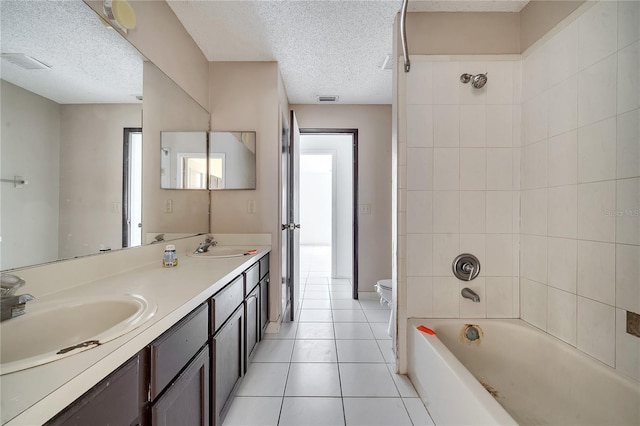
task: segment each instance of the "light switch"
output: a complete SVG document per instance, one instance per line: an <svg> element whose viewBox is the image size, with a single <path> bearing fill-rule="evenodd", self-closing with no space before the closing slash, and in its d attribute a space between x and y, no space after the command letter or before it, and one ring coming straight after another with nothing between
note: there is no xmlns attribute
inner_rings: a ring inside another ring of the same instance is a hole
<svg viewBox="0 0 640 426"><path fill-rule="evenodd" d="M173 202L171 199L167 199L165 203L165 213L173 213Z"/></svg>
<svg viewBox="0 0 640 426"><path fill-rule="evenodd" d="M256 204L255 200L248 200L247 205L247 213L251 214L255 214L256 212Z"/></svg>

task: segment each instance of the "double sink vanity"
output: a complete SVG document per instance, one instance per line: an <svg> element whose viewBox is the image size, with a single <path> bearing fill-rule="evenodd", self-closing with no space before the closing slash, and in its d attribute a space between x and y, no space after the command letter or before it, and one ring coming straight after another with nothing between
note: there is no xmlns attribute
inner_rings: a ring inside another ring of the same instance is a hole
<svg viewBox="0 0 640 426"><path fill-rule="evenodd" d="M96 279L49 293L30 288L31 278L21 290L34 293L36 300L28 302L25 315L4 321L0 327L2 342L0 374L2 424L15 425L38 424L61 425L90 424L153 425L220 425L268 323L269 299L269 241L260 241L260 245L218 246L195 256L192 251L202 236L178 241L179 265L173 268L162 268L161 261L163 246L153 245L86 258L80 268L94 269ZM121 267L109 275L107 262L122 262ZM50 268L65 268L63 261ZM38 272L46 276L53 271ZM31 274L28 269L17 273Z"/></svg>

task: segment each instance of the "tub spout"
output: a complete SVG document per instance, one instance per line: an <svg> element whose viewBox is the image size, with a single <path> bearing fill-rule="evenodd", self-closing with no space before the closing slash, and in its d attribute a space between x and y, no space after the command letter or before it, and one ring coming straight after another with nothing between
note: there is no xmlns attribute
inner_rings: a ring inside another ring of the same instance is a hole
<svg viewBox="0 0 640 426"><path fill-rule="evenodd" d="M480 302L480 297L474 291L469 288L466 287L462 289L461 293L464 298L470 299L474 302Z"/></svg>

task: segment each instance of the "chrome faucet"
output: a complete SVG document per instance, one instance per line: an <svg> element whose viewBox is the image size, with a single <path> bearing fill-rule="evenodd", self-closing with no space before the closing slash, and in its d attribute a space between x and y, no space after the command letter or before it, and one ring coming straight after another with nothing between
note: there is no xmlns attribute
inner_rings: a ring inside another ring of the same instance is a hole
<svg viewBox="0 0 640 426"><path fill-rule="evenodd" d="M0 321L2 321L19 316L24 314L26 305L27 302L35 299L35 297L29 294L14 295L14 293L17 289L25 284L24 280L17 276L9 274L2 274L1 279L0 310Z"/></svg>
<svg viewBox="0 0 640 426"><path fill-rule="evenodd" d="M24 314L27 302L35 299L35 297L30 294L23 294L21 295L17 295L2 297L0 304L0 321L4 321Z"/></svg>
<svg viewBox="0 0 640 426"><path fill-rule="evenodd" d="M198 254L207 252L211 246L212 247L213 247L217 245L217 241L213 240L213 235L209 234L206 237L205 241L199 244L198 248L194 251L194 254Z"/></svg>
<svg viewBox="0 0 640 426"><path fill-rule="evenodd" d="M463 297L471 300L474 302L480 302L480 297L474 291L467 287L466 287L462 289L461 293Z"/></svg>

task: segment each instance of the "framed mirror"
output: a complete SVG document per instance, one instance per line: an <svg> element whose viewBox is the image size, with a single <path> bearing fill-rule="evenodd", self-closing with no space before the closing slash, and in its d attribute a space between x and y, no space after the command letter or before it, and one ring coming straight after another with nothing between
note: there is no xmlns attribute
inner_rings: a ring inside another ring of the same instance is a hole
<svg viewBox="0 0 640 426"><path fill-rule="evenodd" d="M161 189L235 190L256 188L256 133L252 131L212 131L208 132L190 131L162 131L161 136L160 161L161 165Z"/></svg>

